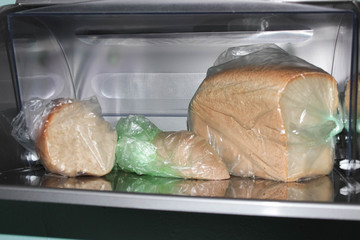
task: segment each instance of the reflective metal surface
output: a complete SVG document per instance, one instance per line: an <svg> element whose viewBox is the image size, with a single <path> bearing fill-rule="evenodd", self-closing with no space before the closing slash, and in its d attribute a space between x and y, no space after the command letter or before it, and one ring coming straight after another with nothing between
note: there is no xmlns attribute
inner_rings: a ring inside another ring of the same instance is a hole
<svg viewBox="0 0 360 240"><path fill-rule="evenodd" d="M85 2L85 1L89 2L89 0L17 0L16 3L21 4L55 4L74 3ZM295 0L282 0L282 2L338 2L342 2L351 1L349 0L301 0L303 1ZM191 0L181 0L179 1L173 1L171 2L192 3L196 1ZM205 3L211 3L218 2L218 0L207 0L205 1L200 1L198 2ZM136 4L142 4L145 2L141 0L134 0L130 2ZM266 0L269 2L279 2L279 0ZM100 2L104 2L107 0L91 0L94 1ZM166 0L160 1L158 0L157 3L165 2L169 2ZM125 0L117 0L117 2L128 2ZM245 1L247 0L238 0L238 2ZM221 1L221 3L224 3L228 1L226 1ZM230 0L230 3L234 1Z"/></svg>
<svg viewBox="0 0 360 240"><path fill-rule="evenodd" d="M241 215L285 217L331 219L360 220L360 196L359 189L350 185L335 171L329 176L298 183L284 183L265 180L260 180L233 177L229 180L215 181L189 180L143 176L121 172L111 173L102 178L90 177L66 178L47 173L40 167L19 171L5 172L0 175L0 199L12 200L75 204L127 208L210 213L217 213Z"/></svg>
<svg viewBox="0 0 360 240"><path fill-rule="evenodd" d="M193 196L206 197L215 197L239 199L283 200L321 202L334 202L334 190L332 177L326 176L309 181L288 183L278 182L268 180L234 177L229 180L214 181L200 180L192 180L172 178L155 177L122 172L113 172L103 177L85 177L69 178L47 173L40 166L38 169L30 170L22 170L3 173L0 177L0 184L15 186L26 186L46 188L69 189L78 189L98 191L108 191L126 193L139 193L169 195Z"/></svg>

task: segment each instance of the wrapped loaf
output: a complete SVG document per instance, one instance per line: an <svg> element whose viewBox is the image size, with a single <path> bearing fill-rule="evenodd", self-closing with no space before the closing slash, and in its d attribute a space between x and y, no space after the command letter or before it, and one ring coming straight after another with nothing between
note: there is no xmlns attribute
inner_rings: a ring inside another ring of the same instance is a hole
<svg viewBox="0 0 360 240"><path fill-rule="evenodd" d="M190 130L207 139L225 163L231 175L250 177L257 177L282 181L294 181L328 174L332 171L333 165L334 143L333 136L342 130L342 121L337 117L338 101L337 82L331 75L299 58L291 55L275 45L255 45L229 49L220 56L213 67L209 69L207 76L198 89L190 103L188 121Z"/></svg>
<svg viewBox="0 0 360 240"><path fill-rule="evenodd" d="M128 172L134 172L140 175L147 175L163 177L170 177L192 179L217 180L226 179L230 177L225 165L215 151L205 139L189 131L167 132L163 132L148 119L139 115L133 115L119 120L116 127L118 135L118 141L116 149L116 167Z"/></svg>
<svg viewBox="0 0 360 240"><path fill-rule="evenodd" d="M12 124L13 127L12 134L18 142L22 144L26 149L36 155L40 156L40 161L47 171L65 176L72 177L84 175L97 176L102 176L110 172L114 165L117 136L116 131L104 119L101 114L101 108L96 98L81 101L72 99L64 99L62 98L49 101L41 99L33 99L25 103L19 114L13 119Z"/></svg>

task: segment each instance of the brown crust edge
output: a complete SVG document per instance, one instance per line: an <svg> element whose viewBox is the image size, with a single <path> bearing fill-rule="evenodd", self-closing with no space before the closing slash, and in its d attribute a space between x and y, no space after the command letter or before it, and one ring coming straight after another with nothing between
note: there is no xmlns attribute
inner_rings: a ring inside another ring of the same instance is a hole
<svg viewBox="0 0 360 240"><path fill-rule="evenodd" d="M40 155L40 161L47 171L58 174L63 175L64 175L57 167L52 164L51 163L49 156L48 147L47 149L48 130L49 126L53 119L56 113L58 112L72 103L63 102L63 103L58 104L52 108L46 119L44 120L42 128L39 130L38 135L36 139L35 146L37 151Z"/></svg>

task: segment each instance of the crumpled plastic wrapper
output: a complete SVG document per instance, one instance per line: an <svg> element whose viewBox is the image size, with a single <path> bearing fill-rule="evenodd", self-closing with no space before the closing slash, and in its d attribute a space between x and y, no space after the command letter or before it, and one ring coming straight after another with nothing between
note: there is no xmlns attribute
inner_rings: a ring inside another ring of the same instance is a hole
<svg viewBox="0 0 360 240"><path fill-rule="evenodd" d="M254 45L231 48L220 55L195 94L189 106L188 122L190 130L207 139L225 163L231 175L246 177L256 177L286 182L303 180L329 174L333 170L335 141L333 137L343 130L343 119L339 116L337 82L331 75L304 60L290 54L272 43L263 45Z"/></svg>
<svg viewBox="0 0 360 240"><path fill-rule="evenodd" d="M110 172L113 167L115 158L115 148L117 137L116 131L105 121L101 115L101 108L96 98L94 97L87 100L61 99L50 100L33 99L23 104L22 111L12 120L12 136L28 150L40 156L40 161L47 171L65 176L73 177L83 175L102 176Z"/></svg>
<svg viewBox="0 0 360 240"><path fill-rule="evenodd" d="M193 179L218 180L225 179L230 177L224 164L216 153L205 139L189 131L167 132L163 132L158 128L149 120L143 116L137 115L133 115L128 117L119 119L116 128L118 135L118 140L116 148L116 167L125 171L134 173L163 177L169 177Z"/></svg>

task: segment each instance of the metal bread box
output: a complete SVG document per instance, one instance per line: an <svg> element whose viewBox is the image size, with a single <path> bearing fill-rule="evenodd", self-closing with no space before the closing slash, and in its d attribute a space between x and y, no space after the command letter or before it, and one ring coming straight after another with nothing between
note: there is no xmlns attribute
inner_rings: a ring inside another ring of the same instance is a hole
<svg viewBox="0 0 360 240"><path fill-rule="evenodd" d="M202 1L140 1L34 1L20 0L15 4L3 6L0 10L0 162L0 199L142 209L260 216L360 220L360 186L357 138L358 12L356 4L351 1L336 1L304 2L206 0ZM96 96L102 109L103 117L114 126L121 117L138 114L147 117L163 130L170 131L186 130L189 103L218 56L228 48L254 44L275 44L290 54L302 59L332 75L336 80L339 93L339 102L344 112L343 120L346 127L336 137L334 169L329 175L308 181L287 183L261 179L234 177L224 181L210 181L154 177L121 172L109 174L103 177L88 177L66 178L47 173L39 164L38 158L21 146L11 135L11 121L21 109L25 102L35 97L48 100L59 98L85 99Z"/></svg>

